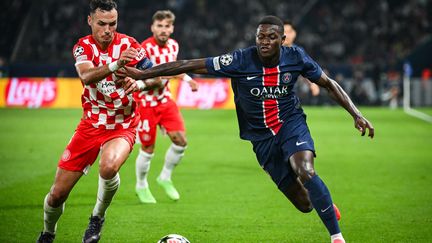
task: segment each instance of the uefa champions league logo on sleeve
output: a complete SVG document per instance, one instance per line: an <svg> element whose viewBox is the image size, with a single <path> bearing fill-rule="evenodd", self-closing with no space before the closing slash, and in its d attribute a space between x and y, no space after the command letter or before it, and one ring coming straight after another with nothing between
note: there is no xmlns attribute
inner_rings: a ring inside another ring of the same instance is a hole
<svg viewBox="0 0 432 243"><path fill-rule="evenodd" d="M75 50L74 51L74 56L76 57L81 55L82 53L83 55L84 49L82 46L77 46Z"/></svg>
<svg viewBox="0 0 432 243"><path fill-rule="evenodd" d="M227 66L231 64L233 60L233 58L232 54L225 54L220 57L220 61L222 65Z"/></svg>

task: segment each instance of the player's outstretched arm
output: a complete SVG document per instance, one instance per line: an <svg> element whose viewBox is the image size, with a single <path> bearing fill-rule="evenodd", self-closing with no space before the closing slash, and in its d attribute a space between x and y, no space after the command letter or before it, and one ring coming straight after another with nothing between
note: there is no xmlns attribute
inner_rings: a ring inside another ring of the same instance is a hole
<svg viewBox="0 0 432 243"><path fill-rule="evenodd" d="M124 75L131 77L135 79L139 79L144 80L150 78L162 76L172 76L177 75L183 73L188 73L207 74L206 64L206 59L205 58L201 59L183 60L178 61L170 62L158 65L149 69L141 70L134 68L128 67L124 67Z"/></svg>
<svg viewBox="0 0 432 243"><path fill-rule="evenodd" d="M372 124L365 118L363 116L356 106L353 103L349 97L339 84L334 80L330 78L323 72L319 80L314 83L316 83L327 90L332 98L336 101L349 112L352 116L354 120L354 124L355 128L359 130L363 137L368 129L369 131L368 136L372 138L374 137L374 129Z"/></svg>

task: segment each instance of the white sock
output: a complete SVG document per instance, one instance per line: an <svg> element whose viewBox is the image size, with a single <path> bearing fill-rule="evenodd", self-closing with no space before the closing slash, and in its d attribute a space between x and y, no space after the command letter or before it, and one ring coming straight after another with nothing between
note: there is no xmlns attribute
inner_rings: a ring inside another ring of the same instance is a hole
<svg viewBox="0 0 432 243"><path fill-rule="evenodd" d="M181 159L184 155L184 152L186 148L186 145L185 147L174 144L171 144L171 145L168 149L165 156L165 161L164 166L159 176L160 179L165 180L171 180L171 176L174 169L176 165L178 165Z"/></svg>
<svg viewBox="0 0 432 243"><path fill-rule="evenodd" d="M101 218L104 217L105 213L113 198L120 184L120 177L118 173L112 178L107 180L103 179L99 174L99 181L97 197L96 204L93 211L93 216L97 216Z"/></svg>
<svg viewBox="0 0 432 243"><path fill-rule="evenodd" d="M48 205L48 199L49 193L45 196L44 203L44 232L48 232L54 234L56 230L57 226L57 222L64 210L65 203L64 203L60 206L56 208L54 208Z"/></svg>
<svg viewBox="0 0 432 243"><path fill-rule="evenodd" d="M336 233L338 234L331 235L331 240L333 243L333 240L338 239L344 239L342 235L342 233Z"/></svg>
<svg viewBox="0 0 432 243"><path fill-rule="evenodd" d="M140 188L140 189L149 187L148 186L147 178L150 168L151 160L154 156L153 152L152 154L146 152L141 149L140 149L138 155L136 159L136 188Z"/></svg>

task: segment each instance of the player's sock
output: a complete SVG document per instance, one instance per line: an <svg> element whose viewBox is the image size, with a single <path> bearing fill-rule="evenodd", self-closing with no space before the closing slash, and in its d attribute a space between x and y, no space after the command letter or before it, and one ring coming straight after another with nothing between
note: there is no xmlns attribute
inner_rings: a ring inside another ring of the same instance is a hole
<svg viewBox="0 0 432 243"><path fill-rule="evenodd" d="M332 235L331 236L331 243L345 243L345 241L341 233L336 234Z"/></svg>
<svg viewBox="0 0 432 243"><path fill-rule="evenodd" d="M154 156L153 152L152 154L146 152L141 149L140 149L138 155L136 159L136 181L137 179L136 185L136 189L139 189L148 188L148 183L147 179L148 173L150 169L151 160Z"/></svg>
<svg viewBox="0 0 432 243"><path fill-rule="evenodd" d="M96 204L93 211L93 216L98 216L99 218L103 218L105 214L106 210L110 204L120 184L120 177L118 173L112 178L110 179L103 179L99 174L99 183L97 197Z"/></svg>
<svg viewBox="0 0 432 243"><path fill-rule="evenodd" d="M180 146L175 144L171 144L171 145L168 149L165 156L165 161L164 166L159 176L160 180L171 180L171 176L173 171L175 167L179 163L181 159L184 155L184 152L186 148L186 146Z"/></svg>
<svg viewBox="0 0 432 243"><path fill-rule="evenodd" d="M51 207L48 203L48 198L49 194L47 194L44 200L44 228L43 232L48 232L54 235L57 227L57 222L62 213L63 213L65 205L64 203L60 206L56 208Z"/></svg>
<svg viewBox="0 0 432 243"><path fill-rule="evenodd" d="M336 217L330 193L328 189L324 183L317 174L308 181L303 184L308 191L312 204L317 212L322 221L325 225L331 236L340 233L339 225Z"/></svg>

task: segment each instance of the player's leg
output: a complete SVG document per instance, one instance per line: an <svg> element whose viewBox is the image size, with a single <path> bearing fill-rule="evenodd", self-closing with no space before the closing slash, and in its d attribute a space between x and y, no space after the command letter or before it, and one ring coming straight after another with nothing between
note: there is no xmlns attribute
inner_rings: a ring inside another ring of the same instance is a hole
<svg viewBox="0 0 432 243"><path fill-rule="evenodd" d="M88 139L94 135L80 124L68 144L58 163L58 168L56 174L55 180L49 192L44 201L44 232L40 236L38 242L52 242L53 238L50 234L55 232L56 224L64 209L64 203L68 197L72 189L89 166L94 162L98 155L100 145L95 139L91 140Z"/></svg>
<svg viewBox="0 0 432 243"><path fill-rule="evenodd" d="M181 160L184 155L184 151L186 150L187 144L186 136L184 131L175 131L171 132L168 132L168 135L173 143L170 146L167 150L165 156L165 161L163 169L160 174L159 178L163 180L171 180L172 173L175 167L179 164Z"/></svg>
<svg viewBox="0 0 432 243"><path fill-rule="evenodd" d="M97 197L96 203L92 213L88 227L85 232L83 238L83 242L87 243L90 242L99 242L101 230L105 219L105 214L120 184L120 177L118 172L126 160L133 147L135 139L134 129L131 133L132 135L128 137L125 133L125 136L113 138L104 143L101 148L101 151L99 167L99 179Z"/></svg>
<svg viewBox="0 0 432 243"><path fill-rule="evenodd" d="M136 185L135 190L137 195L139 199L142 203L155 203L157 202L152 193L149 186L147 177L150 170L151 161L154 155L154 144L150 145L146 145L142 144L135 162L136 172Z"/></svg>
<svg viewBox="0 0 432 243"><path fill-rule="evenodd" d="M157 125L159 118L155 111L156 108L150 107L140 107L139 111L140 113L140 121L139 125L137 129L139 138L141 145L138 155L135 161L136 173L136 185L135 190L137 195L139 199L142 203L156 203L156 200L152 194L147 180L148 174L150 170L151 161L154 155L154 151L156 138Z"/></svg>
<svg viewBox="0 0 432 243"><path fill-rule="evenodd" d="M166 130L169 137L172 143L166 152L165 157L164 165L160 174L157 179L158 184L162 186L169 197L173 200L177 200L181 197L178 192L174 186L171 178L175 167L179 164L183 156L187 146L187 138L186 140L184 121L178 108L174 101L169 101L161 107L164 108L160 122L160 125Z"/></svg>
<svg viewBox="0 0 432 243"><path fill-rule="evenodd" d="M296 180L292 181L289 185L285 187L280 189L283 193L292 203L298 210L304 213L308 213L312 211L313 207L311 201L310 201L308 192L298 178Z"/></svg>
<svg viewBox="0 0 432 243"><path fill-rule="evenodd" d="M320 178L315 172L314 167L314 155L312 151L306 150L304 151L300 151L295 153L289 158L290 164L292 168L304 186L308 191L311 202L318 214L331 236L332 240L336 239L343 240L333 205L330 193L328 189L324 183Z"/></svg>
<svg viewBox="0 0 432 243"><path fill-rule="evenodd" d="M49 193L45 196L44 203L44 228L37 242L53 242L57 226L57 222L64 210L64 203L68 197L72 189L77 182L83 174L82 172L73 171L69 171L59 168L58 167L56 174L54 183L51 188Z"/></svg>

